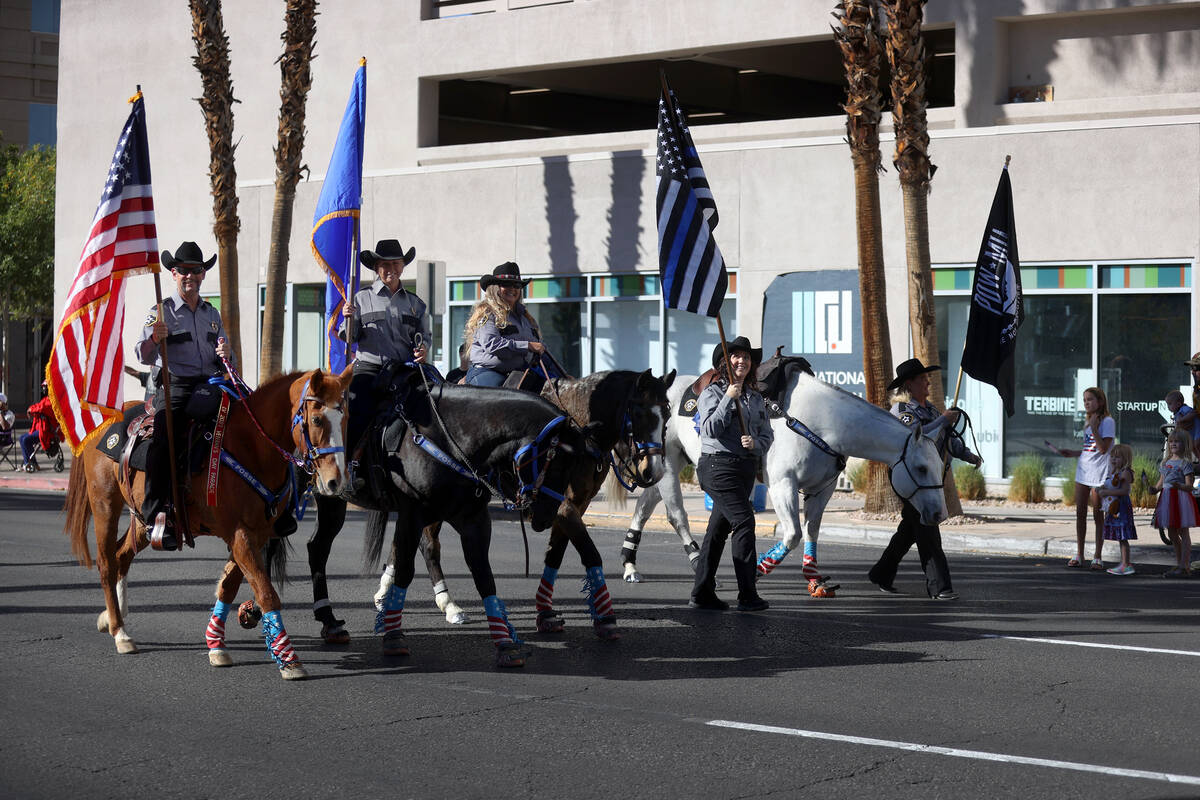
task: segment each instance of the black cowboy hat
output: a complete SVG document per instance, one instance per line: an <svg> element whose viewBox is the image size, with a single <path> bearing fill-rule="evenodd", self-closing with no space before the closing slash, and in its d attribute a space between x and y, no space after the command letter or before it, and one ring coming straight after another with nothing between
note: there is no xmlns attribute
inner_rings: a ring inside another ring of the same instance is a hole
<svg viewBox="0 0 1200 800"><path fill-rule="evenodd" d="M1195 369L1200 368L1200 352L1196 352L1188 361L1183 362L1185 366L1189 366L1190 368Z"/></svg>
<svg viewBox="0 0 1200 800"><path fill-rule="evenodd" d="M360 252L359 257L361 263L369 268L374 269L380 261L403 261L405 265L410 264L415 257L415 247L410 247L406 252L397 239L386 239L378 241L374 251L364 250Z"/></svg>
<svg viewBox="0 0 1200 800"><path fill-rule="evenodd" d="M203 267L206 272L212 267L217 258L216 253L206 261L199 246L195 242L185 241L176 250L174 256L168 251L164 250L160 257L160 261L169 271L180 265L198 265Z"/></svg>
<svg viewBox="0 0 1200 800"><path fill-rule="evenodd" d="M533 279L522 279L519 267L516 263L510 261L495 267L490 275L481 276L480 283L481 288L486 291L492 285L525 287Z"/></svg>
<svg viewBox="0 0 1200 800"><path fill-rule="evenodd" d="M762 362L763 348L753 348L747 337L739 336L727 343L728 352L732 354L735 351L741 351L749 353L751 357L752 369ZM713 367L716 368L720 364L723 354L721 345L719 344L714 347L712 358Z"/></svg>
<svg viewBox="0 0 1200 800"><path fill-rule="evenodd" d="M942 369L939 365L924 366L919 359L914 358L905 361L898 365L896 369L896 377L887 387L888 390L898 389L907 381L922 374Z"/></svg>

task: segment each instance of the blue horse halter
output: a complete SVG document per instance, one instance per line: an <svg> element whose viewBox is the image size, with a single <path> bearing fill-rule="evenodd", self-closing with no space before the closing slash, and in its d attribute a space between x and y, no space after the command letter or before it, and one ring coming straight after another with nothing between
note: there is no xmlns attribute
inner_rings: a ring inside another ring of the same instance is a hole
<svg viewBox="0 0 1200 800"><path fill-rule="evenodd" d="M292 420L291 428L294 433L296 427L301 426L305 448L303 454L303 461L302 468L311 475L314 470L315 462L319 456L345 452L345 446L315 447L312 443L304 417L305 404L310 402L325 405L324 401L308 393L311 377L306 382L302 390L300 400ZM334 407L339 410L343 409L343 404Z"/></svg>

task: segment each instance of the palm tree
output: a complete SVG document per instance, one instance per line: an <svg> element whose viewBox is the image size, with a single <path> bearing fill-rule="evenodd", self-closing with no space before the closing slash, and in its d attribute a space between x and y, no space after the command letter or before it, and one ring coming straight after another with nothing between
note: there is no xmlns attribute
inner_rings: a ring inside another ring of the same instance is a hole
<svg viewBox="0 0 1200 800"><path fill-rule="evenodd" d="M238 297L238 261L237 238L240 227L234 154L232 105L234 101L229 63L229 42L224 32L220 0L188 0L193 22L193 38L197 51L193 62L201 76L203 89L199 102L204 115L210 150L210 165L209 172L213 195L214 231L218 251L221 306L221 314L235 361L241 365L240 320Z"/></svg>
<svg viewBox="0 0 1200 800"><path fill-rule="evenodd" d="M880 79L883 47L873 16L870 0L841 0L834 11L840 27L834 27L834 37L841 50L848 84L846 104L848 142L851 148L855 188L855 207L860 283L866 399L879 407L886 404L886 386L893 374L887 314L878 174L881 170L878 129L881 113ZM870 512L899 511L899 503L888 482L885 465L869 461L865 510Z"/></svg>
<svg viewBox="0 0 1200 800"><path fill-rule="evenodd" d="M936 311L934 306L928 226L928 193L935 168L930 161L925 83L928 58L921 35L924 0L882 0L888 23L887 52L891 73L892 110L896 141L893 163L898 172L903 196L910 325L914 354L925 364L939 363ZM948 471L944 488L948 511L951 516L960 515L962 510L952 473ZM945 395L942 372L930 373L930 398L940 406Z"/></svg>
<svg viewBox="0 0 1200 800"><path fill-rule="evenodd" d="M317 0L288 0L285 13L284 51L278 60L281 71L281 103L276 150L276 176L269 258L267 268L260 366L260 381L281 373L285 309L284 304L295 188L304 167L301 163L305 130L306 98L312 82L310 68L313 52Z"/></svg>

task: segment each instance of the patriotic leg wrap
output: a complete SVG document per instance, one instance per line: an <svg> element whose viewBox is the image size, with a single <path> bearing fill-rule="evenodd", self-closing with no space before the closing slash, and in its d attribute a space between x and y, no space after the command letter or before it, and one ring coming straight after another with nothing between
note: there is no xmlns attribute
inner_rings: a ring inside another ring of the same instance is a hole
<svg viewBox="0 0 1200 800"><path fill-rule="evenodd" d="M610 595L606 583L602 566L595 566L587 569L583 584L582 592L588 595L588 608L594 623L611 622L614 616Z"/></svg>
<svg viewBox="0 0 1200 800"><path fill-rule="evenodd" d="M232 607L218 599L214 606L206 631L206 645L211 650L225 648L225 622Z"/></svg>
<svg viewBox="0 0 1200 800"><path fill-rule="evenodd" d="M378 605L379 609L376 616L374 633L386 635L401 629L403 611L407 589L392 585L383 596Z"/></svg>
<svg viewBox="0 0 1200 800"><path fill-rule="evenodd" d="M786 557L790 551L783 542L778 542L760 557L757 566L757 570L760 576L764 576L770 574Z"/></svg>
<svg viewBox="0 0 1200 800"><path fill-rule="evenodd" d="M553 607L553 599L554 585L557 579L558 569L547 566L544 569L535 598L535 609L540 612L551 611Z"/></svg>
<svg viewBox="0 0 1200 800"><path fill-rule="evenodd" d="M483 598L484 607L488 622L490 638L497 647L522 643L508 619L505 605L495 594Z"/></svg>
<svg viewBox="0 0 1200 800"><path fill-rule="evenodd" d="M270 654L281 669L286 666L298 660L287 633L282 623L280 611L265 612L262 619L263 634Z"/></svg>
<svg viewBox="0 0 1200 800"><path fill-rule="evenodd" d="M803 568L802 569L804 577L808 580L820 580L821 576L818 569L816 559L816 542L806 541L804 544Z"/></svg>

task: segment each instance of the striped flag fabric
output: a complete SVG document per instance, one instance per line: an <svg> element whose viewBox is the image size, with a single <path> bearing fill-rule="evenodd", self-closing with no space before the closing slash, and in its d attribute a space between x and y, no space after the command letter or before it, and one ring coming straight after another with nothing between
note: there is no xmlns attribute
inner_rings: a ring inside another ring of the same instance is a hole
<svg viewBox="0 0 1200 800"><path fill-rule="evenodd" d="M362 199L362 166L366 103L366 61L364 57L356 71L349 100L345 110L314 214L314 225L311 236L311 248L315 259L327 275L325 319L329 369L339 374L346 366L346 345L338 336L344 310L352 298L358 272L358 260L355 246Z"/></svg>
<svg viewBox="0 0 1200 800"><path fill-rule="evenodd" d="M678 309L713 317L718 315L727 290L728 278L723 258L712 233L718 221L716 205L681 108L665 80L659 104L656 171L657 179L657 218L659 245L659 262L664 304L667 308Z"/></svg>
<svg viewBox="0 0 1200 800"><path fill-rule="evenodd" d="M73 453L78 456L87 442L100 432L107 421L120 417L123 400L123 339L125 278L159 270L159 262L143 97L140 91L131 100L133 106L116 146L103 189L69 292L45 375L53 410Z"/></svg>

